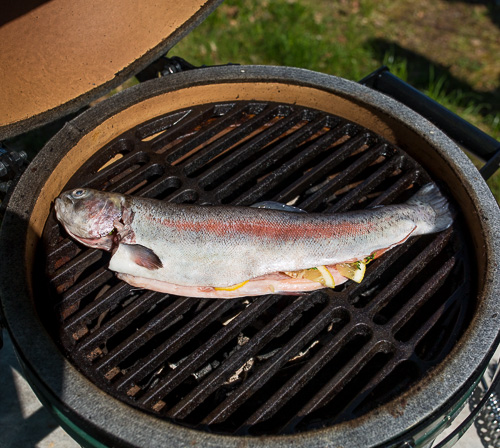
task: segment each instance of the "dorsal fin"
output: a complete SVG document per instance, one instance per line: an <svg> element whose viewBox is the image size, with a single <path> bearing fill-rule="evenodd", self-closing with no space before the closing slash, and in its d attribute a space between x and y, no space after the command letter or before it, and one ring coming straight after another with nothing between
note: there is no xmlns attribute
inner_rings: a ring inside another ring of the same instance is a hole
<svg viewBox="0 0 500 448"><path fill-rule="evenodd" d="M274 201L262 201L251 205L251 207L256 208L268 209L284 211L300 213L307 213L306 211L296 207L278 202Z"/></svg>

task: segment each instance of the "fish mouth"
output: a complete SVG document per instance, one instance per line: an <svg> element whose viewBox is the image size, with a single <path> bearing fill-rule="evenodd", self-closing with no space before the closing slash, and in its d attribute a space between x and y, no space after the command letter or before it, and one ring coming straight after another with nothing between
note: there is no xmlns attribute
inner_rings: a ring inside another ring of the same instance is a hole
<svg viewBox="0 0 500 448"><path fill-rule="evenodd" d="M65 222L65 213L68 206L67 201L69 201L72 206L73 202L69 195L62 195L58 197L57 197L54 202L54 207L57 219L62 222Z"/></svg>
<svg viewBox="0 0 500 448"><path fill-rule="evenodd" d="M69 236L73 238L83 244L89 247L109 251L111 251L114 244L114 231L107 235L94 238L86 238L76 235L69 230L68 230L65 225L65 229Z"/></svg>
<svg viewBox="0 0 500 448"><path fill-rule="evenodd" d="M62 215L63 202L61 198L60 199L59 197L55 199L54 207L57 219L60 221L61 221Z"/></svg>

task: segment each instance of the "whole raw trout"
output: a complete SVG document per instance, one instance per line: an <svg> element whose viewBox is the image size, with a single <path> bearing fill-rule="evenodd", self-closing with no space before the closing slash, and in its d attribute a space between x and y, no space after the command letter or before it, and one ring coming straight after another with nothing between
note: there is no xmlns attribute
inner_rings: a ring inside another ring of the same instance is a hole
<svg viewBox="0 0 500 448"><path fill-rule="evenodd" d="M56 216L71 236L87 246L112 251L109 268L118 273L120 278L134 285L160 291L198 297L233 297L262 294L307 291L325 287L320 283L283 274L318 267L327 268L333 283L338 284L347 280L335 269L338 264L376 256L413 236L441 231L449 227L453 220L447 201L434 184L426 184L406 203L338 214L304 213L253 207L188 205L80 188L62 193L55 201Z"/></svg>

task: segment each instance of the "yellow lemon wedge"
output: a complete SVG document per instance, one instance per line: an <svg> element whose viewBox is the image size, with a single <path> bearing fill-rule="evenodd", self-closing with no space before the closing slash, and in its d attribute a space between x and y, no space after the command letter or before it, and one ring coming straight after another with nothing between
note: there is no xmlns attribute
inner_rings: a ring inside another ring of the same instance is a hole
<svg viewBox="0 0 500 448"><path fill-rule="evenodd" d="M247 280L240 283L227 287L214 287L215 290L226 291L233 291L238 289L245 285L250 280Z"/></svg>
<svg viewBox="0 0 500 448"><path fill-rule="evenodd" d="M340 263L335 266L337 270L341 275L358 283L359 283L363 280L366 270L366 263L362 261L358 261L351 263Z"/></svg>
<svg viewBox="0 0 500 448"><path fill-rule="evenodd" d="M318 282L327 287L334 288L335 286L334 278L328 269L324 266L318 266L316 267L297 271L293 271L283 272L287 275L294 278L305 279L312 281Z"/></svg>

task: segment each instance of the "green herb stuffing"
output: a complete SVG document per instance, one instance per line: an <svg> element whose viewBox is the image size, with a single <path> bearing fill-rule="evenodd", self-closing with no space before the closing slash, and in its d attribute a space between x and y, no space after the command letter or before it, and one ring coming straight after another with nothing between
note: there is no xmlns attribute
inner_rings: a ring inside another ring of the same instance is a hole
<svg viewBox="0 0 500 448"><path fill-rule="evenodd" d="M365 258L364 261L365 263L369 263L370 261L374 260L374 256L372 253L371 255Z"/></svg>

